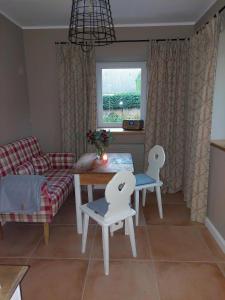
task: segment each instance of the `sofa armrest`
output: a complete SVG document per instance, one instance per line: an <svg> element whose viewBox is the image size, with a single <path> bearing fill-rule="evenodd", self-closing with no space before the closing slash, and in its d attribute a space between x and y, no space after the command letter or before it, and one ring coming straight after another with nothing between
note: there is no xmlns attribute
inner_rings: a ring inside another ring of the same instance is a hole
<svg viewBox="0 0 225 300"><path fill-rule="evenodd" d="M73 168L74 164L75 164L75 160L76 158L75 153L61 153L55 152L57 153L48 153L49 159L50 159L52 168L58 169L62 168L63 169L68 169Z"/></svg>

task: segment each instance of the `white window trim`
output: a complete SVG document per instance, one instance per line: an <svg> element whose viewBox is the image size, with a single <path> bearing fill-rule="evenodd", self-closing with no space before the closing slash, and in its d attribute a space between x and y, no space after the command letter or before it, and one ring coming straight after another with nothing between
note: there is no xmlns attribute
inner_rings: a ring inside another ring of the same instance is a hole
<svg viewBox="0 0 225 300"><path fill-rule="evenodd" d="M96 63L96 69L97 91L97 124L98 128L120 128L122 127L122 123L104 123L102 119L103 113L103 107L102 86L102 69L106 69L133 68L141 68L142 72L141 85L141 119L145 121L146 111L146 102L147 90L146 92L147 84L147 75L146 62L113 62L111 63Z"/></svg>

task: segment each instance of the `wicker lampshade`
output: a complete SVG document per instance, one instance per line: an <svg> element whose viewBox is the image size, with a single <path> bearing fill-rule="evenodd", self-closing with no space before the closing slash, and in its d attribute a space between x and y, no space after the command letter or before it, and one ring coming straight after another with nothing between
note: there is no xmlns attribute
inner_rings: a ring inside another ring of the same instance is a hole
<svg viewBox="0 0 225 300"><path fill-rule="evenodd" d="M83 51L88 51L94 46L102 46L107 45L112 43L116 40L115 33L110 4L109 0L73 0L72 5L71 17L70 21L69 34L69 41L82 47Z"/></svg>

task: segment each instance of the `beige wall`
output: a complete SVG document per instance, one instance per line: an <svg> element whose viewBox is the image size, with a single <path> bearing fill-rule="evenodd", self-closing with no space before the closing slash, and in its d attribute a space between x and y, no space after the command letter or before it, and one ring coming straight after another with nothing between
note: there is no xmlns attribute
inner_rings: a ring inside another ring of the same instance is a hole
<svg viewBox="0 0 225 300"><path fill-rule="evenodd" d="M213 107L212 122L212 126L211 139L216 140L218 140L225 139L225 120L224 116L225 112L225 29L220 35L218 54L217 63L216 77L215 86L214 96Z"/></svg>
<svg viewBox="0 0 225 300"><path fill-rule="evenodd" d="M44 151L58 151L61 149L60 138L60 122L59 107L57 85L56 62L55 47L54 42L59 39L60 40L65 38L64 30L24 30L24 40L26 63L28 82L28 89L32 126L32 133L39 138L39 140Z"/></svg>
<svg viewBox="0 0 225 300"><path fill-rule="evenodd" d="M55 53L55 41L67 41L67 30L60 29L24 30L25 55L28 78L28 87L31 112L32 128L32 133L38 137L42 146L45 151L56 151L61 149L60 136L61 136L60 127L60 119L57 86L56 64ZM122 43L104 47L100 47L96 48L96 60L100 62L113 61L144 61L147 59L148 43ZM117 28L117 39L145 39L172 38L185 37L189 36L193 28L192 26L169 26L171 27L133 28ZM132 139L125 137L115 141L111 147L111 151L124 151L131 152L137 161L135 169L139 170L143 168L143 160L144 148L142 135L142 143L134 137Z"/></svg>
<svg viewBox="0 0 225 300"><path fill-rule="evenodd" d="M224 182L225 174L225 152L211 145L210 167L209 178L208 210L208 217L211 222L222 236L225 240L225 186ZM224 78L225 78L224 74L225 58L224 54L225 44L225 36L223 32L220 37L220 41L218 57L217 68L215 91L214 98L213 109L212 132L212 139L225 139L225 129L224 114L225 104L224 89L225 83ZM195 27L197 29L208 21L210 17L214 16L225 4L225 0L218 0L204 16L198 22Z"/></svg>
<svg viewBox="0 0 225 300"><path fill-rule="evenodd" d="M6 19L4 16L0 15L0 144L4 144L31 134L31 126L29 116L29 105L27 91L27 87L25 66L24 51L23 34L21 29Z"/></svg>
<svg viewBox="0 0 225 300"><path fill-rule="evenodd" d="M208 217L213 224L219 232L225 240L225 186L224 182L225 178L225 151L219 149L211 145L210 175L209 182L208 208Z"/></svg>

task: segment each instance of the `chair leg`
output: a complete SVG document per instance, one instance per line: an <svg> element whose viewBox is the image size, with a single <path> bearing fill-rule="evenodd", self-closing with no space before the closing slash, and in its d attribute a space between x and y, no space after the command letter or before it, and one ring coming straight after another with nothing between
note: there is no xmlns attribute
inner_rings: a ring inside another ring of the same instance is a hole
<svg viewBox="0 0 225 300"><path fill-rule="evenodd" d="M135 217L136 225L137 227L139 223L139 191L137 190L135 190L135 209L136 213Z"/></svg>
<svg viewBox="0 0 225 300"><path fill-rule="evenodd" d="M84 222L83 227L82 242L82 253L85 253L86 249L87 236L88 232L89 218L90 217L86 214L84 214Z"/></svg>
<svg viewBox="0 0 225 300"><path fill-rule="evenodd" d="M44 223L44 239L45 245L48 245L49 239L49 223Z"/></svg>
<svg viewBox="0 0 225 300"><path fill-rule="evenodd" d="M105 276L106 275L110 274L109 273L109 239L108 230L108 226L102 226L102 235L103 249L104 265Z"/></svg>
<svg viewBox="0 0 225 300"><path fill-rule="evenodd" d="M113 237L114 236L113 225L111 225L110 228L110 236Z"/></svg>
<svg viewBox="0 0 225 300"><path fill-rule="evenodd" d="M93 186L92 185L88 185L87 187L88 193L88 202L93 202Z"/></svg>
<svg viewBox="0 0 225 300"><path fill-rule="evenodd" d="M127 219L125 219L124 223L125 231L125 235L129 235L129 224Z"/></svg>
<svg viewBox="0 0 225 300"><path fill-rule="evenodd" d="M146 201L146 189L143 189L142 192L142 206L145 207Z"/></svg>
<svg viewBox="0 0 225 300"><path fill-rule="evenodd" d="M159 213L160 219L163 219L163 213L162 204L161 195L161 191L160 186L156 186L155 189L156 187L156 194L158 206Z"/></svg>
<svg viewBox="0 0 225 300"><path fill-rule="evenodd" d="M130 240L132 251L133 257L136 257L137 255L136 247L135 236L134 232L133 219L134 218L130 217L128 219L129 228L129 232Z"/></svg>

